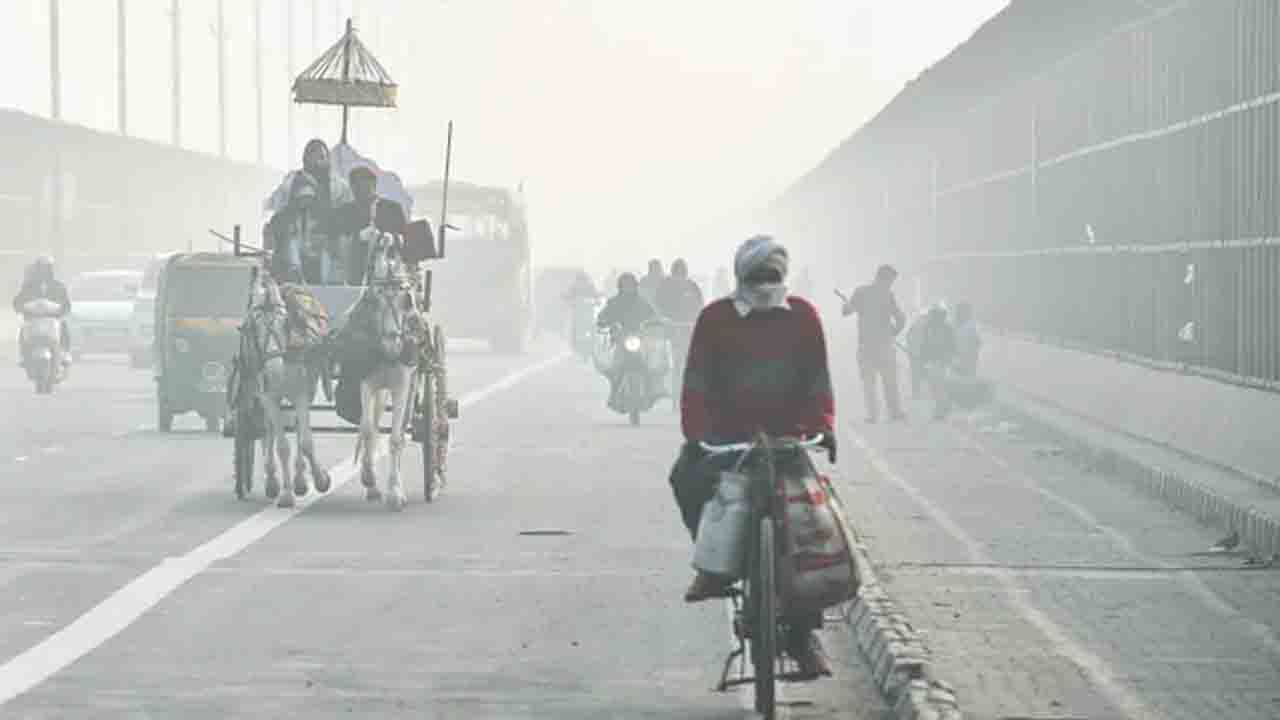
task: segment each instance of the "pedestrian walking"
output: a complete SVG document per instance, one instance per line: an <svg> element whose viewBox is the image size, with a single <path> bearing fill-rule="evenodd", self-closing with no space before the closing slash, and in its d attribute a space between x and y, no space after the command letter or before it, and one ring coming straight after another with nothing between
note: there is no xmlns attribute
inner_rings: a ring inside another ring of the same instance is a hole
<svg viewBox="0 0 1280 720"><path fill-rule="evenodd" d="M883 386L885 405L891 420L901 420L906 417L902 410L898 384L895 340L905 325L905 318L892 292L892 285L899 275L892 266L883 265L878 268L873 283L857 288L844 304L843 315L858 314L858 342L857 359L864 391L867 423L878 422L880 408L878 384Z"/></svg>

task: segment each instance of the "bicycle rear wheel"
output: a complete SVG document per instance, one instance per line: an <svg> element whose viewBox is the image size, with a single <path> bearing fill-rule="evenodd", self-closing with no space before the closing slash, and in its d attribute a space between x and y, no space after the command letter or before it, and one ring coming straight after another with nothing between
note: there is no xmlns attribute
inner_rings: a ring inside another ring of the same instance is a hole
<svg viewBox="0 0 1280 720"><path fill-rule="evenodd" d="M776 674L778 651L778 620L775 563L774 523L770 517L762 517L760 522L753 593L756 613L753 619L752 654L755 688L755 709L767 720L774 720L776 707Z"/></svg>

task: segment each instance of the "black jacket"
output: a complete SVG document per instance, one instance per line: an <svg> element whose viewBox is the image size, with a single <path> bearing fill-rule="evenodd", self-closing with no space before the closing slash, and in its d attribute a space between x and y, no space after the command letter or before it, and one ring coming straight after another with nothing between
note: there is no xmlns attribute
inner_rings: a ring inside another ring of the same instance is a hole
<svg viewBox="0 0 1280 720"><path fill-rule="evenodd" d="M606 327L616 324L621 325L624 331L638 331L644 323L657 317L657 313L647 300L638 293L619 293L608 300L606 304L597 317L597 326Z"/></svg>
<svg viewBox="0 0 1280 720"><path fill-rule="evenodd" d="M955 332L950 323L945 320L928 319L923 330L923 336L920 351L919 362L924 365L949 365L955 356L958 348Z"/></svg>
<svg viewBox="0 0 1280 720"><path fill-rule="evenodd" d="M28 302L37 299L47 299L58 303L63 307L60 316L65 316L71 313L71 303L65 285L56 279L52 280L25 282L20 291L13 301L13 309L19 314L23 313L22 307Z"/></svg>
<svg viewBox="0 0 1280 720"><path fill-rule="evenodd" d="M670 275L659 288L656 301L659 310L663 316L671 320L682 322L691 322L695 320L705 304L703 295L697 284L688 278L678 278Z"/></svg>

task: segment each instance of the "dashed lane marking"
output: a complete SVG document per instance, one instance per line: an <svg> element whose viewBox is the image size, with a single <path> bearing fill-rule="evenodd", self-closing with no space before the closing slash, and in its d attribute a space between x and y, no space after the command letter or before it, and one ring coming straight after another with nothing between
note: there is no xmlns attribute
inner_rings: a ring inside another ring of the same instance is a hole
<svg viewBox="0 0 1280 720"><path fill-rule="evenodd" d="M287 510L271 507L258 512L182 556L168 558L115 592L76 620L39 643L0 666L0 706L28 691L118 634L186 582L209 569L214 563L234 556L304 511L323 496L313 494L301 500L297 507ZM562 362L570 354L562 353L554 357L510 374L496 382L461 398L458 405L466 407L482 401ZM329 469L334 479L330 495L355 476L356 469L349 459Z"/></svg>
<svg viewBox="0 0 1280 720"><path fill-rule="evenodd" d="M1024 620L1039 631L1051 644L1054 650L1078 667L1103 696L1128 718L1135 720L1160 717L1131 690L1123 685L1120 677L1105 660L1078 643L1061 627L1029 601L1015 576L997 573L993 576L1001 586L1009 606ZM849 423L848 435L878 473L905 493L949 535L964 546L973 562L982 565L997 565L980 544L942 509L936 505L920 490L893 471L886 459Z"/></svg>

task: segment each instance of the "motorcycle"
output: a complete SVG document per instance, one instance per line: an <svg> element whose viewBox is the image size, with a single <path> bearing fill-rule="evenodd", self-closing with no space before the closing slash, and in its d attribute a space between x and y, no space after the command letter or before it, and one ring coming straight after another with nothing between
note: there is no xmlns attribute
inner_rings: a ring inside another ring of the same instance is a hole
<svg viewBox="0 0 1280 720"><path fill-rule="evenodd" d="M663 327L661 322L653 321L646 324L640 332L626 331L616 325L604 331L610 349L609 366L603 367L601 354L597 353L597 367L608 376L612 372L617 373L616 387L609 407L620 414L627 415L631 425L638 425L641 413L650 410L660 395L658 391L659 382L654 379L664 377L670 366L670 353L665 338L653 331Z"/></svg>
<svg viewBox="0 0 1280 720"><path fill-rule="evenodd" d="M64 379L65 371L62 359L62 330L60 317L61 305L48 299L36 299L23 304L24 325L21 332L21 342L23 349L23 365L29 379L34 383L36 394L50 394L54 386Z"/></svg>

